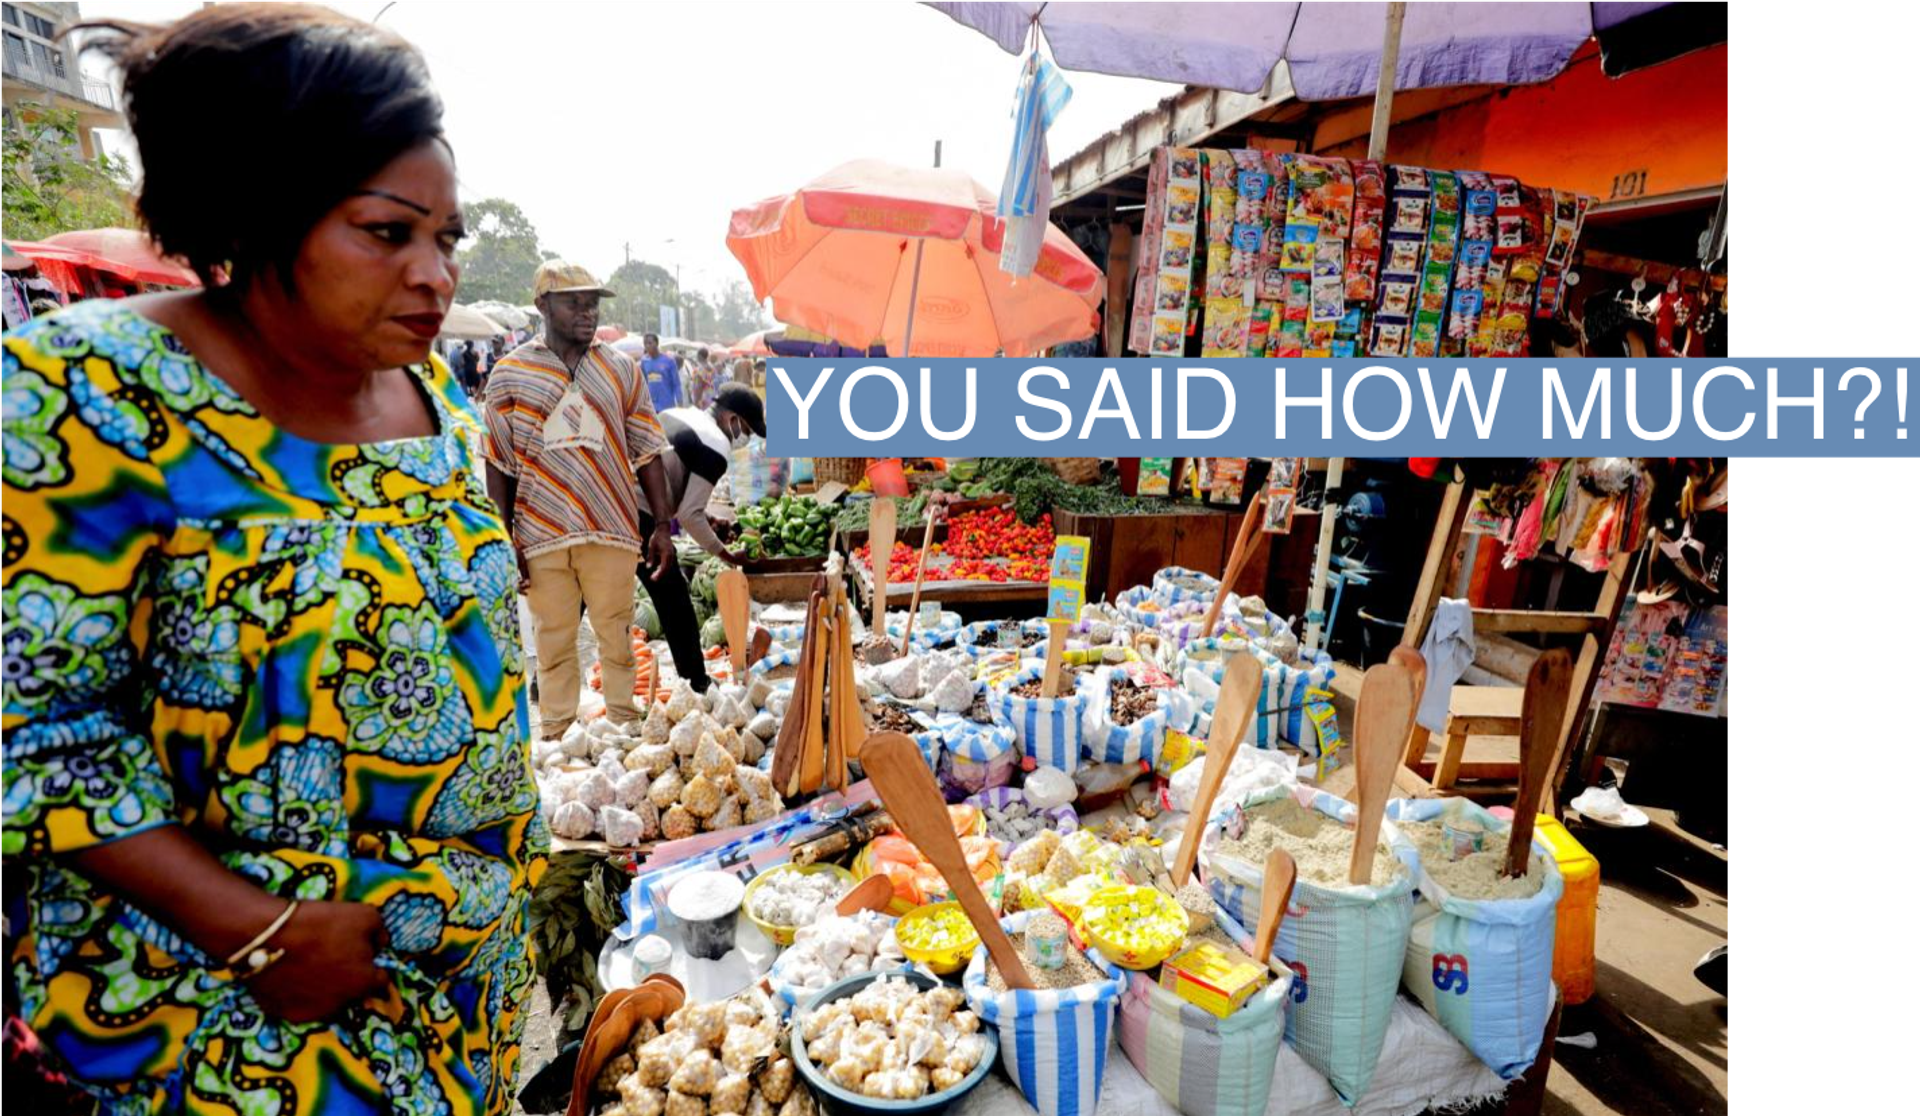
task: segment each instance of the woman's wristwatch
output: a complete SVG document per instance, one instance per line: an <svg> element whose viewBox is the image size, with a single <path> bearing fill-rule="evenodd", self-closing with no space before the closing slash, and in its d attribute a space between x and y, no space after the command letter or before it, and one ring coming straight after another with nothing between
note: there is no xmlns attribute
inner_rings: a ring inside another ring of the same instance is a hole
<svg viewBox="0 0 1920 1116"><path fill-rule="evenodd" d="M212 975L232 981L241 982L250 980L274 965L285 956L287 950L270 948L268 943L291 919L301 904L297 899L290 901L280 914L263 930L250 941L228 956L222 968L214 970Z"/></svg>

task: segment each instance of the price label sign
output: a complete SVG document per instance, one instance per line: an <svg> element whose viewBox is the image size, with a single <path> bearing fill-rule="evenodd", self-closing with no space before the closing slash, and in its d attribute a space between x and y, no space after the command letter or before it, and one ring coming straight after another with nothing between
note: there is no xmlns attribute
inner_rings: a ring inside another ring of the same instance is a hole
<svg viewBox="0 0 1920 1116"><path fill-rule="evenodd" d="M1055 582L1066 581L1077 582L1084 586L1088 556L1090 551L1090 540L1084 537L1072 536L1058 536L1051 564L1050 579Z"/></svg>
<svg viewBox="0 0 1920 1116"><path fill-rule="evenodd" d="M1048 603L1046 617L1048 621L1072 623L1078 620L1085 603L1085 586L1091 539L1077 536L1061 536L1056 538L1056 544L1050 567Z"/></svg>
<svg viewBox="0 0 1920 1116"><path fill-rule="evenodd" d="M1046 618L1049 622L1071 623L1077 621L1085 602L1084 586L1072 583L1052 582L1049 588Z"/></svg>

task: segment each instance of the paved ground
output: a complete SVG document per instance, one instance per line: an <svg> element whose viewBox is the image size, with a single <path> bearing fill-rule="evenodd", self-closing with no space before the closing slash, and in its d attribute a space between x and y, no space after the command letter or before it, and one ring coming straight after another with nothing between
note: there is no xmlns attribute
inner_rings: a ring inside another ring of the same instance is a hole
<svg viewBox="0 0 1920 1116"><path fill-rule="evenodd" d="M1724 1113L1727 1109L1727 1001L1694 979L1691 968L1706 952L1727 942L1727 854L1678 829L1668 811L1648 810L1655 822L1642 830L1610 831L1587 825L1576 835L1600 861L1602 878L1597 939L1596 994L1589 1002L1564 1012L1561 1035L1594 1034L1599 1046L1590 1051L1559 1043L1548 1087L1546 1115L1622 1113Z"/></svg>

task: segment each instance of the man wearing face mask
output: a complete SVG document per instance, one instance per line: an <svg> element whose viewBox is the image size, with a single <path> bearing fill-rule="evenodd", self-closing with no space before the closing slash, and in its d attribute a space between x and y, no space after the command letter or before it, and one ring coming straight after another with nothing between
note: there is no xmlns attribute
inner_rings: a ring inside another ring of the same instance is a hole
<svg viewBox="0 0 1920 1116"><path fill-rule="evenodd" d="M722 384L709 408L678 407L659 412L669 449L661 455L669 499L679 526L707 552L739 567L749 559L723 544L706 511L717 486L727 474L732 449L746 445L750 435L766 436L763 406L759 396L742 384ZM646 581L680 677L692 680L696 689L704 689L705 673L697 622L690 596L677 567L659 579Z"/></svg>

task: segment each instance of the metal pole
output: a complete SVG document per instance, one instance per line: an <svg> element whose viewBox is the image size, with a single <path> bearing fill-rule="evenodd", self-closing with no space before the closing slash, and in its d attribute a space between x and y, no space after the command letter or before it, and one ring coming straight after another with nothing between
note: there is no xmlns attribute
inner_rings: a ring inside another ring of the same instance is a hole
<svg viewBox="0 0 1920 1116"><path fill-rule="evenodd" d="M1319 534L1308 601L1307 624L1302 646L1310 652L1319 650L1323 621L1329 619L1323 612L1331 562L1331 548L1340 505L1335 502L1336 493L1344 478L1344 458L1329 458L1325 477Z"/></svg>
<svg viewBox="0 0 1920 1116"><path fill-rule="evenodd" d="M1403 26L1407 5L1402 1L1387 4L1387 18L1376 88L1367 158L1374 161L1385 160Z"/></svg>
<svg viewBox="0 0 1920 1116"><path fill-rule="evenodd" d="M917 304L917 293L921 270L925 241L925 237L916 238L914 264L910 286L909 303L902 353L898 354L902 358L910 356L914 317ZM942 141L936 139L933 166L937 169L941 166Z"/></svg>

